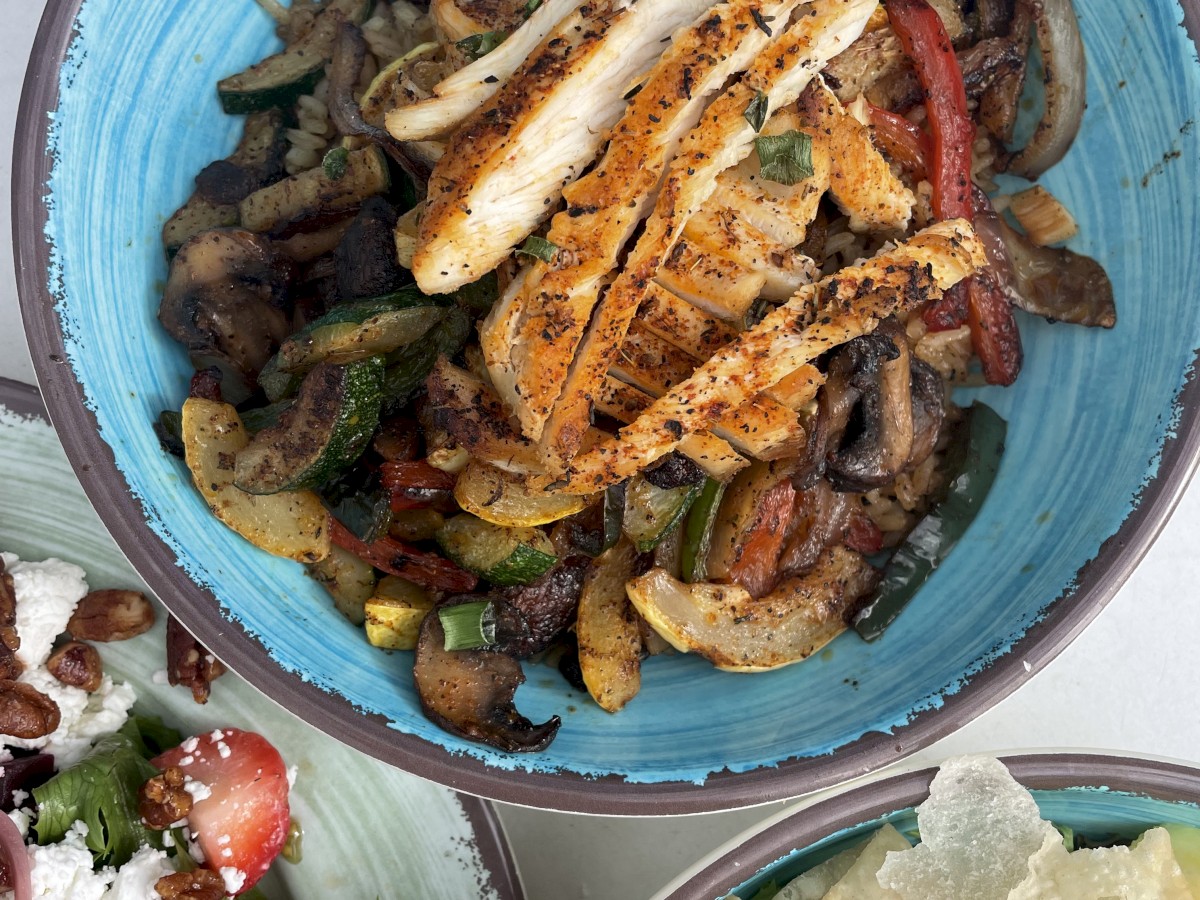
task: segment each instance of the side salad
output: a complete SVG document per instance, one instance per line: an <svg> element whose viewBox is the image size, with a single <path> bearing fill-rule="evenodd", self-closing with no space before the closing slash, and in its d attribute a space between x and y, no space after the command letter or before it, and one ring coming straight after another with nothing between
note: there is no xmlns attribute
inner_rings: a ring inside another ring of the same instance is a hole
<svg viewBox="0 0 1200 900"><path fill-rule="evenodd" d="M287 798L293 777L277 750L262 736L237 729L220 729L187 738L155 718L134 713L135 692L103 672L103 661L92 642L128 639L151 628L155 609L143 595L133 591L89 591L83 569L55 558L33 563L0 552L0 812L0 889L5 899L56 898L83 900L216 900L231 896L251 896L255 885L295 837ZM193 673L212 666L193 642L190 668ZM194 691L207 696L207 681L185 681ZM177 658L170 673L177 677L182 666Z"/></svg>

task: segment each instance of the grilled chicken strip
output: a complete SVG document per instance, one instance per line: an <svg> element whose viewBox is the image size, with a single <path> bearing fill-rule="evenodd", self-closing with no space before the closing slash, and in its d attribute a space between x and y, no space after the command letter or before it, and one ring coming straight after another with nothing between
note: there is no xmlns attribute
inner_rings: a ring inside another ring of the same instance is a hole
<svg viewBox="0 0 1200 900"><path fill-rule="evenodd" d="M576 7L576 0L545 0L524 23L519 25L500 45L489 53L447 77L435 86L430 98L390 110L385 120L387 130L397 139L407 141L419 140L448 133L491 98L558 23ZM452 0L446 0L441 6L457 9ZM478 27L472 34L494 30Z"/></svg>
<svg viewBox="0 0 1200 900"><path fill-rule="evenodd" d="M749 156L757 132L744 115L749 105L760 93L766 96L768 112L792 104L819 68L858 37L876 5L874 0L816 0L800 10L796 23L758 57L751 68L708 107L699 125L688 134L670 167L652 213L626 265L599 304L568 373L566 383L542 434L541 443L548 467L562 471L578 449L591 412L591 400L604 377L651 282L669 256L686 223L712 195L719 174Z"/></svg>
<svg viewBox="0 0 1200 900"><path fill-rule="evenodd" d="M572 493L592 493L629 476L670 452L685 435L711 424L712 420L807 366L823 352L873 330L886 317L940 297L944 291L987 264L982 245L967 221L959 219L935 223L898 247L801 289L793 298L711 358L689 378L658 400L632 424L623 428L616 439L577 457L565 479L537 478L532 486Z"/></svg>
<svg viewBox="0 0 1200 900"><path fill-rule="evenodd" d="M634 3L623 0L601 0L581 7L564 18L487 104L470 117L455 134L430 179L426 212L420 224L418 245L413 260L413 273L422 292L445 293L475 280L496 267L552 210L565 184L571 183L594 158L608 130L623 113L627 86L663 52L662 40L709 6L709 0L661 0Z"/></svg>
<svg viewBox="0 0 1200 900"><path fill-rule="evenodd" d="M749 65L771 38L754 23L764 16L788 16L799 0L734 0L705 11L686 31L679 33L650 73L613 132L609 147L596 169L563 191L568 208L554 217L547 239L564 250L566 261L553 270L543 262L527 273L521 293L498 306L483 328L483 344L492 376L502 396L519 416L524 433L536 440L565 379L572 358L600 291L636 225L652 207L658 184L682 137L694 126L707 100L735 73Z"/></svg>

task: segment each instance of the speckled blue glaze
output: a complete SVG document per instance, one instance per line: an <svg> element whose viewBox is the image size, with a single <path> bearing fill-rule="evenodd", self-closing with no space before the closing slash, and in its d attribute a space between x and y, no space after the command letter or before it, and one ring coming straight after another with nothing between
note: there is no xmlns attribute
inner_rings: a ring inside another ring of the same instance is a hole
<svg viewBox="0 0 1200 900"><path fill-rule="evenodd" d="M1113 791L1100 787L1074 787L1055 790L1032 790L1042 816L1058 825L1073 828L1077 833L1097 840L1113 837L1131 839L1149 828L1169 822L1200 827L1200 808L1190 803L1168 801L1143 795ZM864 838L888 822L902 832L916 831L917 821L914 808L906 808L841 830L805 848L798 849L756 872L753 876L729 892L743 898L752 897L758 889L773 880L781 885Z"/></svg>
<svg viewBox="0 0 1200 900"><path fill-rule="evenodd" d="M231 148L241 123L220 114L212 83L275 47L271 24L251 0L187 3L180 0L85 0L51 128L56 157L48 235L55 248L50 278L73 368L129 486L143 504L148 522L175 550L180 566L219 598L227 614L260 639L280 665L427 740L499 767L623 775L632 782L701 781L724 768L738 773L797 757L829 754L868 732L891 730L970 685L972 675L1012 647L1131 513L1172 428L1173 402L1200 345L1199 265L1196 252L1198 140L1190 121L1200 106L1200 73L1175 0L1077 0L1089 56L1089 109L1080 136L1065 163L1044 180L1082 223L1076 249L1099 257L1113 277L1120 306L1120 326L1105 334L1022 318L1027 364L1016 388L981 392L1010 421L1009 448L991 499L957 551L883 640L871 646L845 635L807 664L756 676L721 674L695 658L657 658L645 666L642 694L619 716L607 716L550 670L532 667L517 702L534 721L562 712L565 726L548 752L534 757L509 757L458 741L428 723L416 708L407 654L383 656L337 615L299 567L257 551L211 518L178 461L164 457L149 426L159 409L177 406L187 390L188 360L156 325L157 288L166 275L158 235L165 217L187 196L194 172Z"/></svg>

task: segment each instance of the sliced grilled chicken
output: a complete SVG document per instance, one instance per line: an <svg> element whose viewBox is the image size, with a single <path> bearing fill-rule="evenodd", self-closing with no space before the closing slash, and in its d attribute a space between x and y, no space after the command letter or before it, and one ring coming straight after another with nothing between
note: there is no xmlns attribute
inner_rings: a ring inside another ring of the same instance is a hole
<svg viewBox="0 0 1200 900"><path fill-rule="evenodd" d="M815 0L786 32L755 59L753 66L707 108L701 122L684 139L659 192L654 210L626 265L599 304L573 361L562 393L540 438L549 469L564 469L580 447L580 431L591 415L591 400L617 352L650 284L668 258L686 223L712 195L718 175L750 154L756 132L744 113L760 93L766 96L768 111L792 104L819 68L858 37L875 6L875 0Z"/></svg>
<svg viewBox="0 0 1200 900"><path fill-rule="evenodd" d="M408 141L417 140L448 133L491 98L558 23L576 7L576 0L545 0L524 23L520 23L496 49L449 76L434 86L430 97L389 111L385 119L387 130L398 139ZM453 0L445 0L432 8L444 7L453 12L460 12ZM476 27L469 35L498 29ZM483 4L467 3L471 8Z"/></svg>
<svg viewBox="0 0 1200 900"><path fill-rule="evenodd" d="M625 109L623 94L630 82L663 52L662 40L708 6L708 0L659 0L626 5L622 0L601 0L566 15L496 94L455 132L445 155L430 177L426 213L421 222L413 273L421 289L430 294L447 292L475 280L498 265L552 210L564 186L575 180L595 156L607 132Z"/></svg>
<svg viewBox="0 0 1200 900"><path fill-rule="evenodd" d="M797 453L803 444L805 433L794 410L764 396L716 419L713 432L731 443L738 449L760 459L773 459ZM611 376L635 387L652 398L661 396L690 377L697 362L677 347L663 340L635 321L610 371Z"/></svg>
<svg viewBox="0 0 1200 900"><path fill-rule="evenodd" d="M487 331L504 326L510 341L488 355L489 368L502 396L520 416L523 431L536 440L566 377L568 367L600 291L617 263L619 254L642 217L652 208L661 176L683 137L695 124L706 102L734 74L747 66L771 38L755 25L756 16L787 16L799 0L736 0L707 9L688 29L681 31L648 75L612 133L608 150L596 168L564 191L567 209L554 218L547 238L564 252L554 271L546 264L534 265L519 296L514 296L515 312L502 303L484 326L485 347L489 342Z"/></svg>
<svg viewBox="0 0 1200 900"><path fill-rule="evenodd" d="M693 375L659 399L632 424L622 429L617 438L575 458L567 477L553 480L554 488L570 493L589 493L625 478L669 452L683 437L699 428L710 427L713 420L789 376L793 377L826 350L873 330L883 318L940 297L943 292L987 263L981 243L965 219L935 223L898 247L805 287L792 298L697 369ZM821 309L814 321L811 308L818 302Z"/></svg>
<svg viewBox="0 0 1200 900"><path fill-rule="evenodd" d="M791 245L782 244L731 209L714 202L715 196L697 213L690 218L685 226L679 246L686 242L704 256L725 258L764 278L760 296L772 300L785 300L803 285L812 281L817 269L814 262Z"/></svg>
<svg viewBox="0 0 1200 900"><path fill-rule="evenodd" d="M707 253L687 239L681 239L674 246L654 278L655 282L692 304L715 316L732 321L739 320L762 293L767 279L764 273L750 269L722 254Z"/></svg>
<svg viewBox="0 0 1200 900"><path fill-rule="evenodd" d="M430 12L440 33L451 43L456 42L472 35L487 32L499 32L510 33L519 27L527 16L527 0L431 0Z"/></svg>
<svg viewBox="0 0 1200 900"><path fill-rule="evenodd" d="M720 317L701 310L656 283L650 286L638 312L638 322L647 329L682 350L696 360L704 361L721 347L735 339L738 330Z"/></svg>
<svg viewBox="0 0 1200 900"><path fill-rule="evenodd" d="M872 142L868 129L844 109L833 93L817 78L801 96L798 107L804 130L812 136L814 143L820 142L830 161L830 192L841 210L849 216L849 227L853 231L907 230L916 198L897 176Z"/></svg>

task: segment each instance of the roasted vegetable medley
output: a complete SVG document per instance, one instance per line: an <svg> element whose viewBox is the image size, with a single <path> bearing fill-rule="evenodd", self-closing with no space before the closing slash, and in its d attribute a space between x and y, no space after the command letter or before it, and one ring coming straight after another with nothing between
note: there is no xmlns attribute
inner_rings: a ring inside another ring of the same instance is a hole
<svg viewBox="0 0 1200 900"><path fill-rule="evenodd" d="M513 707L524 659L549 663L613 713L637 696L642 658L670 651L697 653L725 671L755 672L802 661L848 627L876 640L961 537L985 499L1000 464L1006 424L985 405L955 406L952 387L1014 382L1023 360L1015 309L1087 326L1114 326L1113 293L1101 266L1058 245L1076 232L1070 213L1043 187L998 194L996 174L1036 178L1066 153L1083 114L1084 57L1070 0L639 0L494 2L434 0L428 10L401 0L258 0L276 20L283 50L217 85L225 112L246 117L241 143L197 175L195 192L163 229L170 270L158 317L196 366L188 399L156 423L165 447L184 457L197 488L219 519L262 549L302 562L374 646L415 651L414 678L426 715L453 733L508 751L540 751L555 737L559 718L533 725ZM1011 147L1023 91L1043 81L1044 113L1027 147Z"/></svg>

